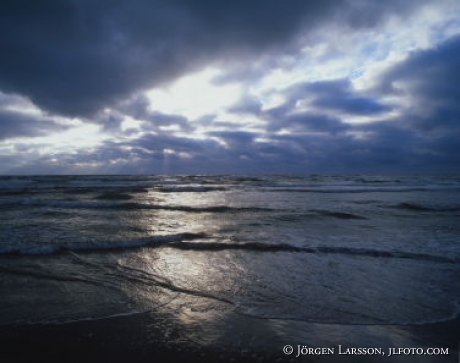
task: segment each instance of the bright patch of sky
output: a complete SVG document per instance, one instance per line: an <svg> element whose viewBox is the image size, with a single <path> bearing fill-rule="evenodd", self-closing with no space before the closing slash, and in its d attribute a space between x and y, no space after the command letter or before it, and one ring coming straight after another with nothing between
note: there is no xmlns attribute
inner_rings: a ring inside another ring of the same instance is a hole
<svg viewBox="0 0 460 363"><path fill-rule="evenodd" d="M36 145L53 145L53 149L56 151L63 152L70 151L76 148L78 149L92 147L98 144L103 138L103 136L99 134L100 126L93 124L81 123L75 120L73 121L80 124L67 130L41 137L37 137L27 142L29 142L31 146Z"/></svg>
<svg viewBox="0 0 460 363"><path fill-rule="evenodd" d="M191 120L208 115L222 116L223 111L225 107L235 102L241 94L241 86L236 84L226 85L215 85L211 81L222 72L214 68L207 68L196 73L185 76L180 78L167 87L163 88L156 88L149 91L146 94L150 101L150 109L153 111L159 111L163 113L181 115Z"/></svg>
<svg viewBox="0 0 460 363"><path fill-rule="evenodd" d="M260 101L264 110L284 103L283 90L299 82L310 82L346 78L351 81L356 90L366 91L374 86L377 78L385 69L405 59L412 51L429 48L455 34L460 33L460 21L457 15L460 11L460 5L454 2L442 7L431 5L425 6L408 18L400 19L394 16L378 29L365 30L358 32L346 31L328 26L327 31L319 29L302 41L306 43L296 56L284 57L279 63L283 66L270 68L258 80L250 79L251 84L246 84L244 79L238 80L221 85L211 82L225 70L206 68L196 73L182 77L166 87L152 89L146 93L150 101L150 110L183 116L191 120L196 120L206 115L214 115L217 121L232 121L241 128L241 124L235 119L235 115L230 115L225 111L236 102L244 92ZM263 126L256 117L252 117L252 122L246 117L243 123L247 125L246 129ZM369 122L377 119L371 116L362 117L355 116L350 122ZM386 116L393 117L399 116L397 112L393 111ZM202 127L199 131L205 131L207 127ZM391 103L395 99L386 99Z"/></svg>

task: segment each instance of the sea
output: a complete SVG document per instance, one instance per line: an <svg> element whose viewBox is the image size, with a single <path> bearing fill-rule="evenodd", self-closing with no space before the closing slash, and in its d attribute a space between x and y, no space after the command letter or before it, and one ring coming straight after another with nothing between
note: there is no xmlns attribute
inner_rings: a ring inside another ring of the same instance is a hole
<svg viewBox="0 0 460 363"><path fill-rule="evenodd" d="M189 344L204 350L226 339L237 341L236 336L223 338L228 325L237 320L277 322L279 328L291 322L313 326L422 326L458 320L460 309L460 175L188 175L166 176L98 175L94 176L0 176L0 326L39 326L94 322L145 314L162 318L149 318L150 332L154 331L156 344ZM257 349L265 349L260 328L251 335L260 341ZM223 316L237 317L224 321Z"/></svg>

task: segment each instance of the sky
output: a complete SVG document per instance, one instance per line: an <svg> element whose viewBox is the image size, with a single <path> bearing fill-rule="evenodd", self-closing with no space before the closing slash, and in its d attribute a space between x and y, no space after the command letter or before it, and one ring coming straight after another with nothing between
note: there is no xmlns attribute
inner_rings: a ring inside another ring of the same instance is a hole
<svg viewBox="0 0 460 363"><path fill-rule="evenodd" d="M2 0L0 6L0 174L215 174L238 173L401 173L460 172L460 2L456 0L231 0Z"/></svg>

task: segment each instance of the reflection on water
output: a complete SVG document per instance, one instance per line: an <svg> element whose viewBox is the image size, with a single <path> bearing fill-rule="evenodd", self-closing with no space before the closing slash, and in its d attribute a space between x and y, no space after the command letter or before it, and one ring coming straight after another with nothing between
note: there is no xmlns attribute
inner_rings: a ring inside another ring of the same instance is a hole
<svg viewBox="0 0 460 363"><path fill-rule="evenodd" d="M233 295L232 289L241 284L237 281L238 275L231 272L228 265L224 264L221 256L164 248L154 251L147 249L143 249L134 254L119 256L117 263L124 276L137 276L128 284L123 284L121 289L133 302L135 311L147 311L154 312L158 318L155 320L153 329L161 328L166 330L163 334L169 344L173 343L193 343L203 346L212 345L223 338L221 334L225 334L226 316L232 313L234 307L233 302L221 291L226 291Z"/></svg>
<svg viewBox="0 0 460 363"><path fill-rule="evenodd" d="M145 209L140 212L138 224L141 230L148 231L150 236L154 236L158 234L165 235L183 233L197 233L205 231L209 233L215 232L217 226L214 220L215 216L210 213L192 213L187 210L181 210L185 205L187 208L204 207L209 207L221 205L226 205L227 201L225 192L190 193L192 192L168 193L164 193L156 191L150 191L140 202L146 205L157 207L164 207L174 209L176 206L179 210L157 209L151 210Z"/></svg>
<svg viewBox="0 0 460 363"><path fill-rule="evenodd" d="M216 244L211 238L197 238L193 240L140 248L128 251L79 253L69 252L54 256L36 256L27 258L1 259L0 264L4 276L0 283L1 300L0 319L2 323L16 322L61 321L101 318L114 315L173 309L177 312L188 311L203 314L209 322L224 311L266 319L286 319L329 324L421 324L453 318L458 309L454 296L458 295L460 286L451 282L459 279L458 265L446 262L436 263L435 273L432 261L403 259L384 259L365 255L291 252L278 252L258 250L200 250L207 244ZM192 321L188 315L179 316L185 324ZM185 244L187 249L180 249L180 244ZM193 249L193 244L201 245L198 249Z"/></svg>
<svg viewBox="0 0 460 363"><path fill-rule="evenodd" d="M382 332L390 342L410 345L403 334L391 335L385 324L424 324L451 319L458 311L460 288L458 229L458 192L413 189L411 180L407 186L379 184L369 189L366 183L341 177L318 181L306 178L266 177L248 179L222 176L218 178L203 178L201 183L182 178L156 178L140 181L135 190L116 177L108 181L92 181L82 177L75 189L65 189L51 178L44 192L32 189L6 191L2 207L0 258L0 324L50 322L105 318L122 314L148 313L152 339L213 345L242 344L251 338L251 346L264 345L265 332L272 342L326 344L325 337L332 341L356 343L359 335L376 336ZM351 329L352 324L364 324Z"/></svg>

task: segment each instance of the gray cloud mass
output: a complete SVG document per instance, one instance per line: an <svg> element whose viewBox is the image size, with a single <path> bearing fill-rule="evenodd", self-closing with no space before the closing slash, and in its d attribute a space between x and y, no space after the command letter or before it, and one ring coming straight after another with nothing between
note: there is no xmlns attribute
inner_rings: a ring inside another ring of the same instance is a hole
<svg viewBox="0 0 460 363"><path fill-rule="evenodd" d="M315 1L291 0L288 5L283 0L239 0L220 2L204 0L107 0L95 1L45 0L38 2L31 0L5 0L0 3L0 26L2 57L0 65L0 87L3 91L27 96L44 109L61 114L87 116L137 90L166 82L201 64L222 58L233 58L248 54L254 56L262 52L284 47L301 31L305 32L328 21L342 22L352 27L375 25L389 14L403 14L421 3L412 1L389 1L385 2L333 0ZM370 19L363 22L356 19Z"/></svg>
<svg viewBox="0 0 460 363"><path fill-rule="evenodd" d="M265 109L262 101L246 92L227 111L236 119L218 123L217 115L207 115L194 121L184 116L150 109L148 99L140 93L148 87L164 85L189 71L214 62L234 65L230 72L214 79L215 85L260 77L271 58L289 51L299 37L333 23L351 32L376 27L390 15L404 16L423 4L418 1L373 1L335 0L317 1L291 0L288 7L282 0L253 0L225 2L202 0L110 0L96 1L45 0L40 2L21 0L0 2L0 45L2 53L0 68L0 141L23 137L34 137L65 130L64 126L43 114L85 117L85 121L100 122L103 131L123 137L107 140L91 149L82 149L77 153L62 153L57 162L47 155L36 156L28 165L9 169L13 172L70 173L215 173L238 172L287 172L291 173L369 171L459 171L460 161L460 35L429 48L414 51L404 60L382 71L375 87L364 92L356 90L349 79L332 79L297 83L279 91L285 101L275 107ZM26 96L45 112L40 116L12 111L21 101ZM122 131L122 122L127 115L141 122L138 130ZM256 131L243 128L245 117L256 117L265 125ZM372 117L377 122L355 123L349 121L362 116ZM191 134L200 126L207 126L200 139ZM172 125L182 133L173 134L164 130ZM22 152L32 154L32 148L24 143ZM107 107L113 107L110 112L101 111ZM396 101L386 102L390 95ZM8 157L4 163L14 164Z"/></svg>
<svg viewBox="0 0 460 363"><path fill-rule="evenodd" d="M38 118L34 115L23 114L21 113L4 110L0 110L0 141L20 137L33 137L46 135L50 133L67 130L67 127L47 118Z"/></svg>

